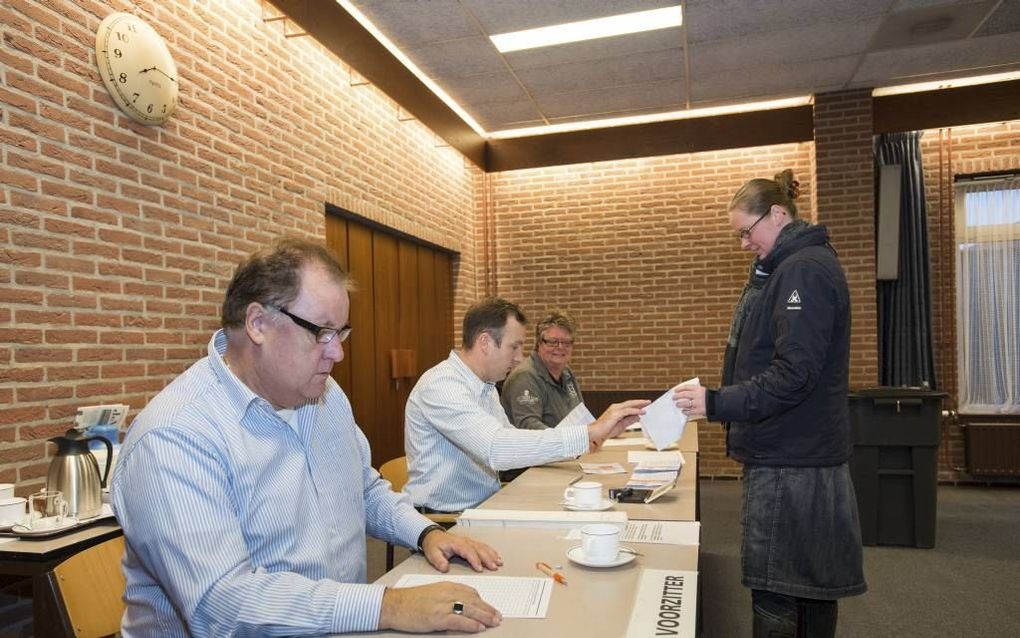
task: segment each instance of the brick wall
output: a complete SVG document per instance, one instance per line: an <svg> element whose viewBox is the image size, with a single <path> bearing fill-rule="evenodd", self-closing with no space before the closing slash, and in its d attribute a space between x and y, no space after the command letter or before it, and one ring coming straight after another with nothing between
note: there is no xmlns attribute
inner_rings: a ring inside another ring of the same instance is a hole
<svg viewBox="0 0 1020 638"><path fill-rule="evenodd" d="M988 124L924 131L921 142L925 179L925 191L929 225L933 306L932 330L936 353L935 363L939 389L950 394L944 408L955 410L958 387L955 277L954 200L953 179L956 174L1019 169L1020 165L1020 120ZM965 466L965 451L962 431L956 422L950 421L944 424L940 464L940 480L969 480L969 475L959 470Z"/></svg>
<svg viewBox="0 0 1020 638"><path fill-rule="evenodd" d="M479 172L418 122L399 119L397 105L368 84L351 85L349 69L310 38L284 39L281 23L262 23L259 0L180 1L12 0L0 3L0 449L0 482L17 482L19 494L38 488L47 468L45 439L67 429L77 406L112 401L129 403L135 411L203 352L211 332L217 327L218 306L226 281L239 257L283 233L322 238L325 201L461 253L456 274L458 315L475 293L474 210ZM94 35L101 19L116 9L138 13L162 35L176 58L181 88L179 111L166 126L151 129L133 123L115 108L95 69Z"/></svg>
<svg viewBox="0 0 1020 638"><path fill-rule="evenodd" d="M570 311L580 324L572 365L585 390L662 389L688 377L699 376L705 384L717 385L731 312L746 279L752 255L741 250L727 222L726 207L733 193L750 177L770 177L780 168L791 167L803 185L805 196L812 191L811 162L813 144L808 143L505 172L492 175L492 204L496 218L498 287L501 294L520 303L533 318L555 307ZM721 427L703 423L700 443L702 474L737 475L740 467L726 459ZM803 197L803 214L811 216L810 197Z"/></svg>
<svg viewBox="0 0 1020 638"><path fill-rule="evenodd" d="M850 376L851 388L870 387L878 384L877 316L875 272L874 173L871 90L866 89L816 95L814 112L815 128L815 164L817 221L829 228L834 246L846 271L852 306L852 322Z"/></svg>

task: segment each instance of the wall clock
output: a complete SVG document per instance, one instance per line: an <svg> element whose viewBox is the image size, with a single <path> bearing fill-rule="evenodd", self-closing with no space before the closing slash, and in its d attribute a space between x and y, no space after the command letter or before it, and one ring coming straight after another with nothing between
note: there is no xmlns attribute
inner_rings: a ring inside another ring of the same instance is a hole
<svg viewBox="0 0 1020 638"><path fill-rule="evenodd" d="M146 125L161 125L169 119L177 106L178 94L178 80L176 66L166 44L151 26L136 16L126 13L114 13L104 18L98 29L95 48L100 75L113 100L122 111L136 121Z"/></svg>

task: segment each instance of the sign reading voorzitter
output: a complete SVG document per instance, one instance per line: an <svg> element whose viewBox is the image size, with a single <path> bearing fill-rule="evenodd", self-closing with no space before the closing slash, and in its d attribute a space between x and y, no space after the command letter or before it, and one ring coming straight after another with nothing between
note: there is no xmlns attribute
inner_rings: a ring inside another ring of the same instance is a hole
<svg viewBox="0 0 1020 638"><path fill-rule="evenodd" d="M667 637L695 637L696 611L697 571L686 571L646 569L642 571L626 638Z"/></svg>

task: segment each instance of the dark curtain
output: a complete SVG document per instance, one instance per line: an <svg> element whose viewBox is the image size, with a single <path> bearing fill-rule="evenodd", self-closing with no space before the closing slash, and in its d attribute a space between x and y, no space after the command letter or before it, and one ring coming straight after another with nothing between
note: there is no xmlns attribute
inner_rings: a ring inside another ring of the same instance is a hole
<svg viewBox="0 0 1020 638"><path fill-rule="evenodd" d="M897 280L877 282L878 304L880 384L884 386L916 386L937 389L931 328L931 284L927 216L920 144L921 131L878 135L875 140L876 184L880 166L892 164L901 164L900 234L898 262L899 274Z"/></svg>

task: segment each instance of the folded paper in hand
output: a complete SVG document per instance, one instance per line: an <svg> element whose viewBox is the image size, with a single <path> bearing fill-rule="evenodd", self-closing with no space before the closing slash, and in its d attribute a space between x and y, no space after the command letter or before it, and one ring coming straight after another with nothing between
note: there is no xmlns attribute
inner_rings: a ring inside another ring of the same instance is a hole
<svg viewBox="0 0 1020 638"><path fill-rule="evenodd" d="M642 427L646 435L658 450L662 450L680 439L686 426L688 418L675 404L673 400L673 393L675 388L671 388L645 409L645 413L641 419ZM677 387L689 384L701 384L698 377L680 383Z"/></svg>

